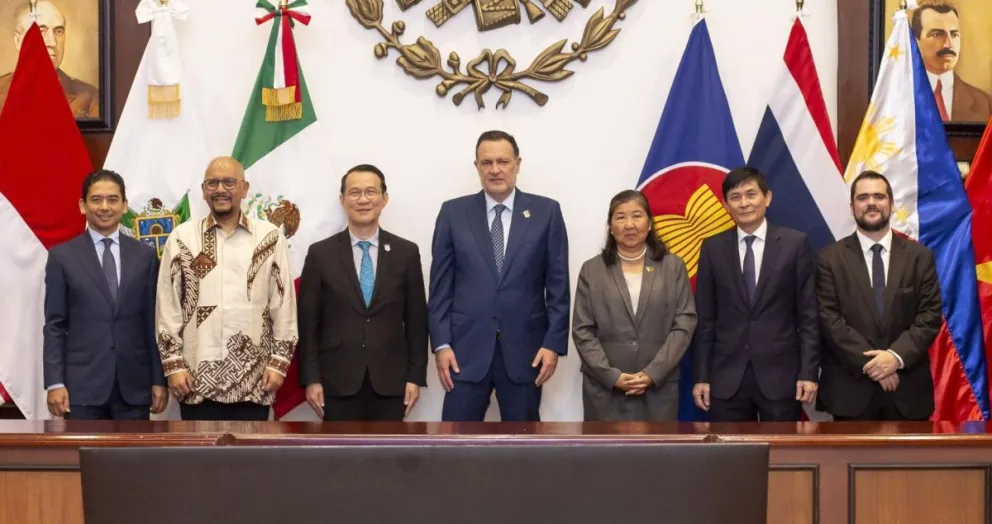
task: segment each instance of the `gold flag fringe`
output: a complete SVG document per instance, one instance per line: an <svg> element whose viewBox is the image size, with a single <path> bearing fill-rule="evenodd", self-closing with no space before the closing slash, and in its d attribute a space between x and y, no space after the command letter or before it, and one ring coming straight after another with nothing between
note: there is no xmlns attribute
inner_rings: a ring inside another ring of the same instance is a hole
<svg viewBox="0 0 992 524"><path fill-rule="evenodd" d="M262 93L262 100L264 105L269 106L280 106L295 103L296 91L296 86L288 86L283 88L263 88Z"/></svg>
<svg viewBox="0 0 992 524"><path fill-rule="evenodd" d="M302 119L303 111L303 104L300 102L294 102L290 104L275 106L266 106L266 121L273 122L277 122Z"/></svg>
<svg viewBox="0 0 992 524"><path fill-rule="evenodd" d="M180 88L179 84L162 86L156 85L148 85L148 118L153 119L170 119L178 117L181 109Z"/></svg>

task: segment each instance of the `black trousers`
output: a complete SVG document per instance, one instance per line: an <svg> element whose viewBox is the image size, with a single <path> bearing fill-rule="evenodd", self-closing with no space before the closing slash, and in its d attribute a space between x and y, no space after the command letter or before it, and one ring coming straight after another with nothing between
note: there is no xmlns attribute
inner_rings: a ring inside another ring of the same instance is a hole
<svg viewBox="0 0 992 524"><path fill-rule="evenodd" d="M711 398L710 417L713 422L781 421L799 421L801 417L801 403L792 397L779 400L770 400L762 394L755 378L751 364L748 362L739 389L728 399Z"/></svg>
<svg viewBox="0 0 992 524"><path fill-rule="evenodd" d="M118 381L116 377L108 400L103 405L95 406L73 405L71 391L69 392L70 410L65 416L65 420L150 420L150 405L131 405L125 402L121 394Z"/></svg>
<svg viewBox="0 0 992 524"><path fill-rule="evenodd" d="M201 404L192 404L180 403L181 420L234 421L267 421L269 417L269 407L250 402L246 402L226 404L205 399Z"/></svg>
<svg viewBox="0 0 992 524"><path fill-rule="evenodd" d="M849 417L839 416L834 416L834 421L900 421L911 420L902 415L896 407L894 400L894 392L886 392L877 386L871 401L865 411L858 415Z"/></svg>
<svg viewBox="0 0 992 524"><path fill-rule="evenodd" d="M376 393L372 385L368 371L366 371L362 386L356 394L344 397L338 397L325 395L324 421L402 421L405 416L404 396L384 396Z"/></svg>

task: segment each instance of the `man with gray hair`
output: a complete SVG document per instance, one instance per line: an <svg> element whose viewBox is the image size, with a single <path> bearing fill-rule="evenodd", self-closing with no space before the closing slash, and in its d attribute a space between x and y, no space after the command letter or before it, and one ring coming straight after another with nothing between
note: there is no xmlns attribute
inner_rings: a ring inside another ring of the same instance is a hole
<svg viewBox="0 0 992 524"><path fill-rule="evenodd" d="M71 77L61 69L65 51L66 20L64 15L52 0L38 0L36 7L36 20L65 95L75 118L96 118L100 117L99 90L91 84ZM14 10L14 33L13 37L15 49L19 52L24 39L32 24L31 7L30 2L25 2ZM12 78L13 72L0 77L0 110L5 102Z"/></svg>

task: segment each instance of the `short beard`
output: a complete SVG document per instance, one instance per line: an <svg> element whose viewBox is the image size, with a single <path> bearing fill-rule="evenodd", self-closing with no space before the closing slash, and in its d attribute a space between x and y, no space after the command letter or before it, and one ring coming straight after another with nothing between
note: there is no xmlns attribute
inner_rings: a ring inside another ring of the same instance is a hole
<svg viewBox="0 0 992 524"><path fill-rule="evenodd" d="M856 220L858 227L867 232L877 232L886 228L889 224L890 220L889 216L882 215L882 218L876 223L869 223L862 217L857 217Z"/></svg>

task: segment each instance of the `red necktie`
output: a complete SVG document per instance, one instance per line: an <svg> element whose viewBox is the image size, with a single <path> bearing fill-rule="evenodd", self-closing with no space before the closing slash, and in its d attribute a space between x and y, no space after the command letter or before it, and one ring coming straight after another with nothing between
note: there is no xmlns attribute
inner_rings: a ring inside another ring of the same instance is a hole
<svg viewBox="0 0 992 524"><path fill-rule="evenodd" d="M942 83L939 78L934 91L934 94L936 102L942 121L946 122L950 120L942 93Z"/></svg>

